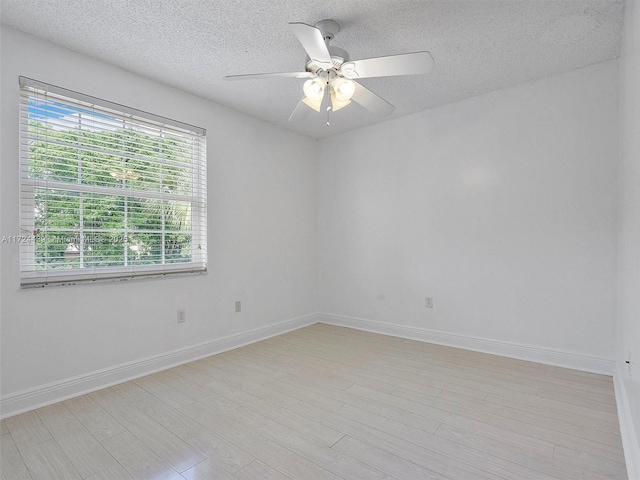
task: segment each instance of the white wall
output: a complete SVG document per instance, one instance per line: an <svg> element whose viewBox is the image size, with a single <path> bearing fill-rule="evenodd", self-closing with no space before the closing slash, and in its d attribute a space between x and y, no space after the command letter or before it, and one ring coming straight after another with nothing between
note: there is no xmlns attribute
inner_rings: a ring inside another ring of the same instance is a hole
<svg viewBox="0 0 640 480"><path fill-rule="evenodd" d="M346 324L357 318L400 325L412 332L422 329L570 353L606 360L614 358L616 296L618 113L618 62L611 61L569 73L510 88L327 139L321 143L318 213L320 310L347 317ZM425 295L434 297L434 309L425 308Z"/></svg>
<svg viewBox="0 0 640 480"><path fill-rule="evenodd" d="M2 127L1 164L1 235L18 235L18 75L22 75L206 128L208 144L208 189L209 273L201 276L69 287L21 290L19 286L18 245L3 244L1 272L2 300L1 387L3 396L164 353L313 313L317 310L315 160L305 152L313 151L316 142L200 99L17 32L2 27L1 115ZM186 307L187 323L177 325L176 309ZM243 301L243 312L234 314L234 300Z"/></svg>
<svg viewBox="0 0 640 480"><path fill-rule="evenodd" d="M627 0L625 16L623 46L620 59L621 75L621 116L622 128L620 186L619 259L619 311L617 351L619 411L622 421L626 422L625 453L630 474L629 478L640 478L640 91L640 6L637 1ZM632 363L630 369L625 363L630 351Z"/></svg>

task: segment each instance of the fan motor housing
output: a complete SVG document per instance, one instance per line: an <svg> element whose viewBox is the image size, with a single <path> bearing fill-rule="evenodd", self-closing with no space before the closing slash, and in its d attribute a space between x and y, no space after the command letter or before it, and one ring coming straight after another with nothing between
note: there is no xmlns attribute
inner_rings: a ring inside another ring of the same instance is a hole
<svg viewBox="0 0 640 480"><path fill-rule="evenodd" d="M349 56L347 52L343 49L339 47L332 46L328 46L329 51L333 65L333 69L339 70L342 64L349 61ZM307 72L317 73L323 70L315 61L311 59L307 55L306 70Z"/></svg>

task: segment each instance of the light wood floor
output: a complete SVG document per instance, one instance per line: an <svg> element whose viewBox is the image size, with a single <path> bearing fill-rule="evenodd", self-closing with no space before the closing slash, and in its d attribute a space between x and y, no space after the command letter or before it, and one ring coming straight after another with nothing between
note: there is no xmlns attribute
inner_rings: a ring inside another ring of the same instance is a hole
<svg viewBox="0 0 640 480"><path fill-rule="evenodd" d="M367 479L505 479L528 480L557 479L625 479L626 475L612 383L609 377L319 324L284 335L20 415L2 420L1 479L89 479L93 480L142 479Z"/></svg>

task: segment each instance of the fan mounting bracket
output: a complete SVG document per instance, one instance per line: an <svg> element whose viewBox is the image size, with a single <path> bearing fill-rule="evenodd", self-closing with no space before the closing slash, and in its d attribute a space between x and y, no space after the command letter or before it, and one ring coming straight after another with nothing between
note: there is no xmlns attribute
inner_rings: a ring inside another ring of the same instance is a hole
<svg viewBox="0 0 640 480"><path fill-rule="evenodd" d="M336 21L328 19L319 21L314 26L319 29L325 42L332 40L335 36L341 29L339 25Z"/></svg>

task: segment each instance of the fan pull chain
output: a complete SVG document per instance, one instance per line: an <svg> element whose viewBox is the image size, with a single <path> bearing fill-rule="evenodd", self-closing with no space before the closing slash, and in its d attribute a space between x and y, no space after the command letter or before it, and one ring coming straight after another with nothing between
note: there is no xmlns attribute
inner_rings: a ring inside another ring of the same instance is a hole
<svg viewBox="0 0 640 480"><path fill-rule="evenodd" d="M331 83L328 76L327 77L326 81L325 96L327 104L326 110L327 114L327 121L326 123L327 127L330 127L330 120L331 102L331 98L330 93Z"/></svg>

